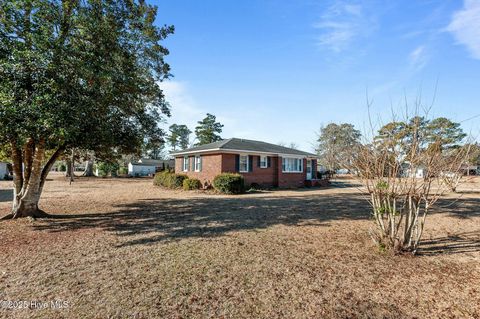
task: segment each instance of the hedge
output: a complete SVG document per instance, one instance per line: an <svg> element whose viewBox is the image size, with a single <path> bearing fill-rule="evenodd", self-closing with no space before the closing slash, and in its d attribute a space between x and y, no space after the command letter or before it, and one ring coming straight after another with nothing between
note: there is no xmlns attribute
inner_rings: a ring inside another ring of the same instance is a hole
<svg viewBox="0 0 480 319"><path fill-rule="evenodd" d="M216 176L213 181L213 185L216 190L223 193L230 194L235 194L244 193L245 189L244 177L239 174L227 173L223 173Z"/></svg>
<svg viewBox="0 0 480 319"><path fill-rule="evenodd" d="M119 164L115 162L100 162L96 164L96 169L97 167L99 176L104 177L111 175L112 177L116 177L119 168Z"/></svg>
<svg viewBox="0 0 480 319"><path fill-rule="evenodd" d="M200 180L196 179L192 179L188 178L188 179L183 180L183 189L186 190L196 190L201 188L201 184Z"/></svg>
<svg viewBox="0 0 480 319"><path fill-rule="evenodd" d="M153 183L158 186L162 186L173 189L177 188L181 188L185 179L189 178L185 175L181 174L175 174L168 171L164 171L156 174L155 175Z"/></svg>

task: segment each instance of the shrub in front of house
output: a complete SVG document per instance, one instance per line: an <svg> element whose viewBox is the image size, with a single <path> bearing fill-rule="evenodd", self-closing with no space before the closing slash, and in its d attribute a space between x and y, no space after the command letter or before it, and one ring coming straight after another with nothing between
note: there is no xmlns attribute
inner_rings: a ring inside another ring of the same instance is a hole
<svg viewBox="0 0 480 319"><path fill-rule="evenodd" d="M172 189L179 188L183 187L183 183L188 177L185 175L181 174L177 174L171 173L167 171L163 171L156 174L155 173L154 181L154 185L167 187Z"/></svg>
<svg viewBox="0 0 480 319"><path fill-rule="evenodd" d="M165 181L167 177L168 172L166 171L161 171L163 172L159 172L154 175L153 184L157 186L163 186L165 185Z"/></svg>
<svg viewBox="0 0 480 319"><path fill-rule="evenodd" d="M127 175L128 173L128 168L124 166L120 167L118 171L120 175Z"/></svg>
<svg viewBox="0 0 480 319"><path fill-rule="evenodd" d="M200 180L187 178L188 179L183 180L183 189L186 190L197 190L201 188L201 184Z"/></svg>
<svg viewBox="0 0 480 319"><path fill-rule="evenodd" d="M213 185L216 190L223 193L228 194L237 194L245 192L245 186L244 177L239 174L227 173L223 173L216 176L213 181Z"/></svg>

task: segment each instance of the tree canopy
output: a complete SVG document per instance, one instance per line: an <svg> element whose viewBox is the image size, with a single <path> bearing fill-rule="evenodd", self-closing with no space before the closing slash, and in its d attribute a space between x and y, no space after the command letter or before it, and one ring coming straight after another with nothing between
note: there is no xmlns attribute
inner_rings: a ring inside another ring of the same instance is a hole
<svg viewBox="0 0 480 319"><path fill-rule="evenodd" d="M178 146L179 148L183 150L189 147L190 139L190 134L193 132L185 125L173 124L169 127L169 131L170 133L167 138L167 139L173 150L176 150Z"/></svg>
<svg viewBox="0 0 480 319"><path fill-rule="evenodd" d="M320 158L320 164L326 167L330 170L336 170L342 168L343 160L350 158L354 149L360 142L361 133L351 124L345 123L339 124L331 123L326 126L321 128L318 137L316 150Z"/></svg>
<svg viewBox="0 0 480 319"><path fill-rule="evenodd" d="M46 175L57 158L66 148L73 147L94 151L98 157L103 155L140 152L146 139L161 139L164 133L158 125L163 116L170 114L169 106L158 83L170 75L170 68L163 58L170 52L160 43L174 31L173 26L157 27L154 23L158 9L142 1L130 0L109 1L105 0L65 1L55 0L14 0L0 2L0 144L9 148L14 168L15 197L14 216L34 215L38 211L38 201Z"/></svg>
<svg viewBox="0 0 480 319"><path fill-rule="evenodd" d="M216 121L216 116L209 113L207 113L207 116L202 120L198 122L199 125L195 128L195 132L197 140L196 145L201 145L210 143L218 141L222 139L220 134L224 125Z"/></svg>
<svg viewBox="0 0 480 319"><path fill-rule="evenodd" d="M458 148L466 136L459 124L443 117L428 120L423 117L415 116L406 121L394 121L387 124L380 128L378 134L375 138L375 143L386 143L390 141L396 141L395 146L403 148L405 153L409 152L408 148L412 146L412 141L416 136L422 143L417 146L423 148L434 147L445 151Z"/></svg>

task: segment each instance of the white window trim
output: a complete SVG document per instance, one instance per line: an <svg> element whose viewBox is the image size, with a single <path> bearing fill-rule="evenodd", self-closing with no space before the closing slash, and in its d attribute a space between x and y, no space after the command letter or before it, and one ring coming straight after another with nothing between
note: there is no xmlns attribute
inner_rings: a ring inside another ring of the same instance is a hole
<svg viewBox="0 0 480 319"><path fill-rule="evenodd" d="M183 172L187 172L189 167L189 158L188 156L184 156L183 159Z"/></svg>
<svg viewBox="0 0 480 319"><path fill-rule="evenodd" d="M194 165L195 165L194 169L195 167L195 172L199 172L201 171L202 157L200 155L196 155L195 158Z"/></svg>
<svg viewBox="0 0 480 319"><path fill-rule="evenodd" d="M249 162L249 155L247 154L239 154L239 172L242 173L248 173L250 171ZM242 157L246 157L246 169L245 171L241 169L241 159Z"/></svg>
<svg viewBox="0 0 480 319"><path fill-rule="evenodd" d="M268 168L268 156L261 155L260 158L260 168ZM262 162L262 160L263 159L266 161Z"/></svg>
<svg viewBox="0 0 480 319"><path fill-rule="evenodd" d="M304 171L303 158L299 157L282 157L282 164L281 162L282 168L282 173L299 173L303 173ZM300 170L294 171L287 171L283 169L283 163L284 159L295 159L300 160Z"/></svg>

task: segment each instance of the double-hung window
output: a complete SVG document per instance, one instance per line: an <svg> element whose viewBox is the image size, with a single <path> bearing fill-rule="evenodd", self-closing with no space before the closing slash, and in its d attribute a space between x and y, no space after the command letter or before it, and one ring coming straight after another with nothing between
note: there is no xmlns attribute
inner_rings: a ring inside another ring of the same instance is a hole
<svg viewBox="0 0 480 319"><path fill-rule="evenodd" d="M200 172L202 168L202 157L198 155L196 156L195 157L195 170L196 172Z"/></svg>
<svg viewBox="0 0 480 319"><path fill-rule="evenodd" d="M249 160L248 155L240 155L239 158L239 172L248 172L249 170Z"/></svg>
<svg viewBox="0 0 480 319"><path fill-rule="evenodd" d="M268 157L266 156L260 156L260 168L267 168L268 166Z"/></svg>
<svg viewBox="0 0 480 319"><path fill-rule="evenodd" d="M183 171L185 172L189 170L189 158L188 156L184 156L183 161Z"/></svg>
<svg viewBox="0 0 480 319"><path fill-rule="evenodd" d="M303 172L303 159L301 158L282 158L282 172L291 173L299 173Z"/></svg>

